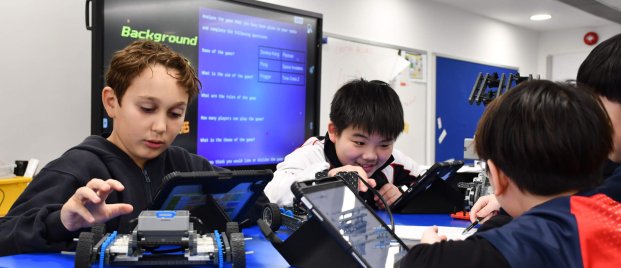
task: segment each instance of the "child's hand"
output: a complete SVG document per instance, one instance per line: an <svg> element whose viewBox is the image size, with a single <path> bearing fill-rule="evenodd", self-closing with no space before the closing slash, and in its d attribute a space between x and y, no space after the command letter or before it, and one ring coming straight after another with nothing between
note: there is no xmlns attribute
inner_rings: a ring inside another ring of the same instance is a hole
<svg viewBox="0 0 621 268"><path fill-rule="evenodd" d="M392 205L402 194L400 190L393 184L389 183L387 183L379 190L379 194L384 198L388 206ZM374 196L374 199L376 203L376 206L381 209L385 209L384 203L380 200L378 196Z"/></svg>
<svg viewBox="0 0 621 268"><path fill-rule="evenodd" d="M476 202L473 206L470 211L470 219L473 223L478 217L480 224L486 221L490 218L497 214L500 208L500 205L496 199L495 195L491 194L492 195L481 196Z"/></svg>
<svg viewBox="0 0 621 268"><path fill-rule="evenodd" d="M338 172L357 172L361 179L365 180L371 187L375 187L376 183L374 179L370 179L367 175L363 168L359 166L346 165L341 167L332 169L328 171L328 176L333 177L331 176L335 176ZM358 181L358 190L362 192L366 192L369 188L363 183L364 182Z"/></svg>
<svg viewBox="0 0 621 268"><path fill-rule="evenodd" d="M447 237L444 235L439 236L438 233L438 227L436 226L432 226L424 231L421 238L421 243L431 244L442 241L447 240Z"/></svg>
<svg viewBox="0 0 621 268"><path fill-rule="evenodd" d="M69 200L62 207L60 214L62 224L70 231L75 231L81 228L92 226L95 223L103 223L118 216L133 212L133 207L128 204L106 204L105 201L111 191L123 191L124 187L120 182L112 179L104 181L100 179L93 179L88 182L86 186L79 188Z"/></svg>

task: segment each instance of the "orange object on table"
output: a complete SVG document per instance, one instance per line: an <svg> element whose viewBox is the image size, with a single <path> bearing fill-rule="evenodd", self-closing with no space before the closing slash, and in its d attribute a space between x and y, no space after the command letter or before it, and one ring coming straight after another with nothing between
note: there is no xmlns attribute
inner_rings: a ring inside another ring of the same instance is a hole
<svg viewBox="0 0 621 268"><path fill-rule="evenodd" d="M457 212L449 215L455 219L468 220L469 222L470 218L469 212L465 211L459 211L461 212Z"/></svg>

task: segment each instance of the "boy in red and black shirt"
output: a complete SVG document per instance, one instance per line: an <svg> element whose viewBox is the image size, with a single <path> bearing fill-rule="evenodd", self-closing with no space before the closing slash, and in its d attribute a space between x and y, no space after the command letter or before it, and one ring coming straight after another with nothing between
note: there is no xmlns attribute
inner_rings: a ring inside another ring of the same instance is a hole
<svg viewBox="0 0 621 268"><path fill-rule="evenodd" d="M529 81L521 84L495 100L488 106L477 128L475 139L476 151L481 158L486 160L490 180L496 198L504 210L515 219L500 227L480 232L463 241L447 241L432 229L426 231L420 245L413 247L401 262L401 266L428 267L621 267L621 197L614 194L620 190L612 183L603 188L592 189L601 183L600 168L613 147L611 123L603 105L597 96L589 91L547 81Z"/></svg>

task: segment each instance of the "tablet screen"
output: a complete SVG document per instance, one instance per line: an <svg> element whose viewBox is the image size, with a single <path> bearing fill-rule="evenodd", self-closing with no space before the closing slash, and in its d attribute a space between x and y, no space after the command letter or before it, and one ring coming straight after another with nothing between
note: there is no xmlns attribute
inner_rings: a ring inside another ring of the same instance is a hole
<svg viewBox="0 0 621 268"><path fill-rule="evenodd" d="M241 210L248 201L255 193L249 189L252 185L251 181L245 183L241 183L226 193L218 194L212 194L213 197L221 207L229 216L231 219L235 219Z"/></svg>
<svg viewBox="0 0 621 268"><path fill-rule="evenodd" d="M189 210L204 221L204 217L213 217L208 210L218 207L220 216L228 217L227 221L231 220L240 222L248 219L248 213L268 182L272 179L273 174L271 170L243 170L235 171L224 170L218 171L172 172L165 177L150 206L151 210Z"/></svg>
<svg viewBox="0 0 621 268"><path fill-rule="evenodd" d="M203 193L201 185L180 185L174 187L171 191L162 205L160 210L191 210L196 207L205 203L207 195Z"/></svg>
<svg viewBox="0 0 621 268"><path fill-rule="evenodd" d="M314 210L318 210L327 223L331 225L352 248L355 252L357 256L365 260L368 265L372 267L393 267L401 247L400 243L387 228L365 205L348 187L341 183L336 183L335 187L331 187L317 191L304 191L304 195L309 202L313 205Z"/></svg>
<svg viewBox="0 0 621 268"><path fill-rule="evenodd" d="M190 211L206 202L208 194L204 193L201 185L180 185L175 187L174 187L164 202L161 209L166 210L188 210ZM254 194L255 193L248 188L253 184L249 182L239 184L228 192L220 194L211 194L216 201L231 219L235 219L243 207Z"/></svg>

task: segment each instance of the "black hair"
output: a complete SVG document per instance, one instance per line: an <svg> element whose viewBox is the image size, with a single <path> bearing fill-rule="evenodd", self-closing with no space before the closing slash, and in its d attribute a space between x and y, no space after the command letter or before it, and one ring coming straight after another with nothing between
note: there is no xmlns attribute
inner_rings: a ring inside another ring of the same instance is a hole
<svg viewBox="0 0 621 268"><path fill-rule="evenodd" d="M577 88L571 85L541 80L533 80L520 84L489 104L478 124L475 136L475 148L480 158L492 160L520 189L536 195L547 196L563 193L572 190L582 190L596 186L601 182L600 168L613 148L612 136L613 130L610 120L601 102L593 92Z"/></svg>
<svg viewBox="0 0 621 268"><path fill-rule="evenodd" d="M621 103L621 34L617 34L601 43L594 48L583 62L578 70L577 79L578 84L592 90L597 94L603 96L612 101Z"/></svg>
<svg viewBox="0 0 621 268"><path fill-rule="evenodd" d="M386 138L396 139L404 129L404 122L403 109L398 94L386 83L378 80L368 81L361 78L347 82L335 94L331 104L330 119L336 127L338 135L347 127L358 128L372 134L376 133Z"/></svg>

